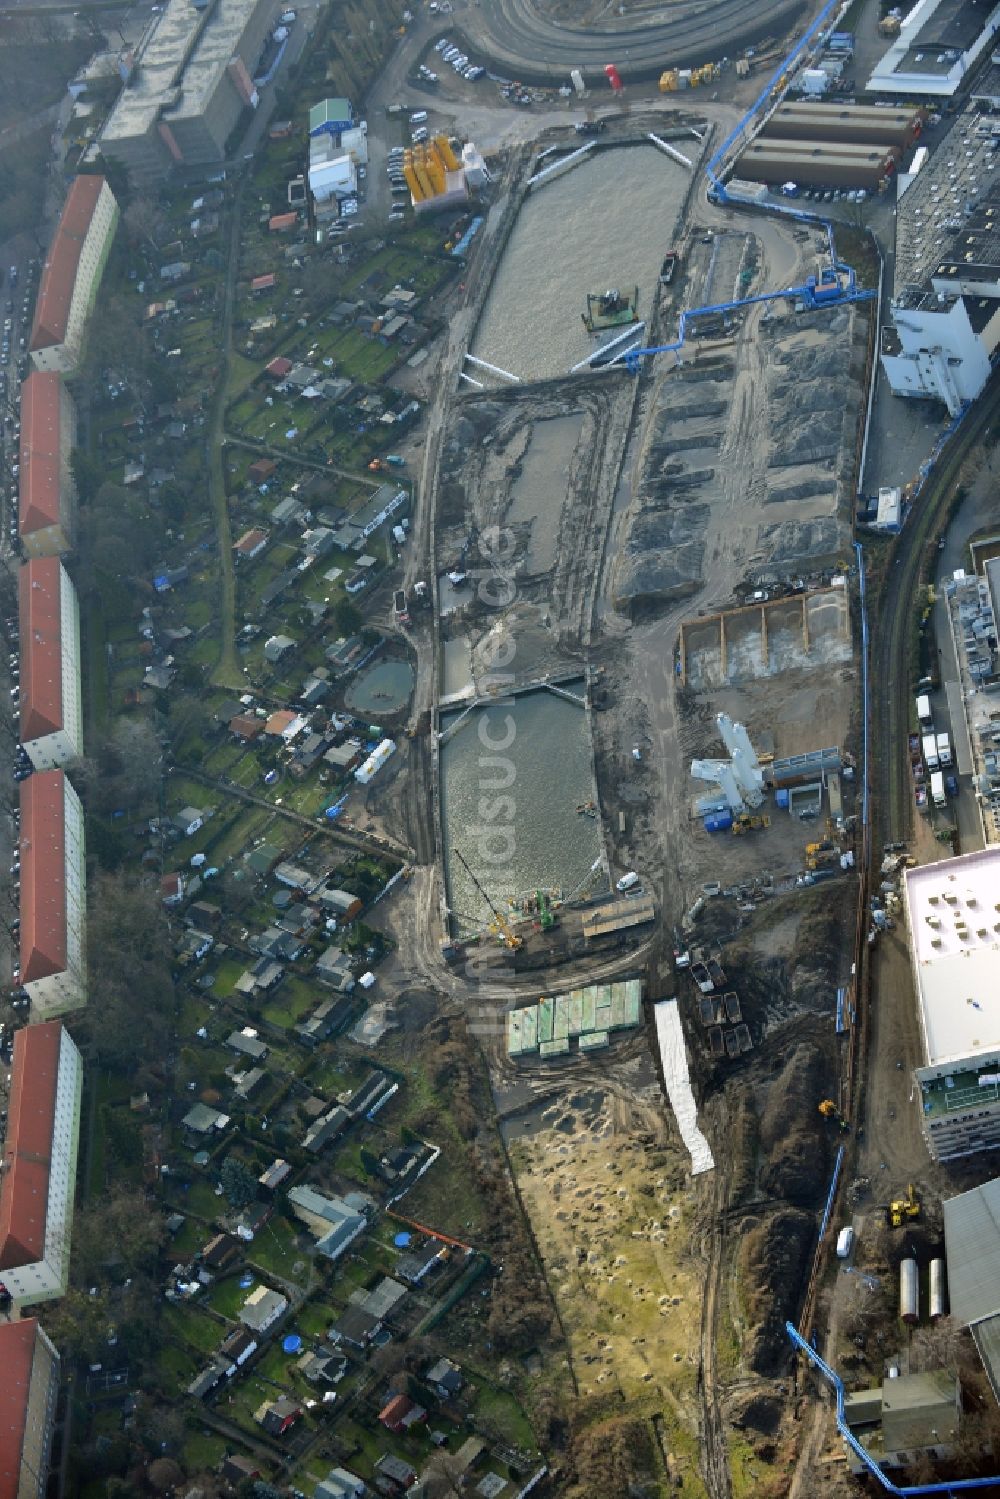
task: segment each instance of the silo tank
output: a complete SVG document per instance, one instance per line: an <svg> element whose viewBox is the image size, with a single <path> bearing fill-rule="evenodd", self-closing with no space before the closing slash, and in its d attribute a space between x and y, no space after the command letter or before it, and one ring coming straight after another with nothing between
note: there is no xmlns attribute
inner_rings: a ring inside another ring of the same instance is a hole
<svg viewBox="0 0 1000 1499"><path fill-rule="evenodd" d="M900 1318L906 1323L915 1323L919 1321L919 1279L916 1259L908 1258L902 1261L900 1267Z"/></svg>
<svg viewBox="0 0 1000 1499"><path fill-rule="evenodd" d="M946 1314L946 1268L944 1259L939 1257L931 1260L930 1269L929 1309L931 1320L936 1320Z"/></svg>

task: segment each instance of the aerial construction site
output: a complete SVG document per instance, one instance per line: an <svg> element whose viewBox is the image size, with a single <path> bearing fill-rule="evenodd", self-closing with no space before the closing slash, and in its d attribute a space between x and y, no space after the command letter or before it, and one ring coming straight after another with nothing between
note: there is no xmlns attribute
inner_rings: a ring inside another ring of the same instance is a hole
<svg viewBox="0 0 1000 1499"><path fill-rule="evenodd" d="M341 14L320 0L272 16L261 0L168 4L116 15L120 54L81 12L51 18L81 72L28 130L0 98L0 154L29 140L46 203L10 244L0 443L11 459L0 553L15 789L0 822L10 833L9 905L0 940L0 1352L15 1371L0 1459L25 1494L98 1492L316 1495L727 1499L942 1493L1000 1485L1000 1022L1000 709L1000 538L995 523L1000 216L1000 53L979 0L922 0L906 15L870 0L568 4L561 0L358 0ZM10 22L27 69L36 17Z"/></svg>

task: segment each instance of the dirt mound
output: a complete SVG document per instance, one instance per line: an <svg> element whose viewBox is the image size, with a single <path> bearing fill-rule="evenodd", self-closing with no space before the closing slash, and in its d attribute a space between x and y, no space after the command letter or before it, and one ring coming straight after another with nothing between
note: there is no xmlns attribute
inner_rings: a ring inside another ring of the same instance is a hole
<svg viewBox="0 0 1000 1499"><path fill-rule="evenodd" d="M783 1208L750 1229L743 1239L739 1252L738 1271L742 1284L743 1298L754 1325L745 1348L745 1360L754 1372L767 1375L778 1374L790 1357L791 1351L784 1325L785 1321L794 1317L799 1290L803 1283L815 1230L812 1215L794 1208Z"/></svg>
<svg viewBox="0 0 1000 1499"><path fill-rule="evenodd" d="M730 1421L736 1428L748 1429L771 1436L777 1431L781 1421L782 1411L782 1402L780 1397L757 1391L749 1391L736 1396L730 1408Z"/></svg>
<svg viewBox="0 0 1000 1499"><path fill-rule="evenodd" d="M566 1499L591 1499L598 1494L610 1499L625 1499L659 1491L657 1468L649 1427L644 1421L622 1418L602 1421L573 1435L571 1454L577 1481L565 1490ZM607 1400L602 1398L601 1405L606 1408Z"/></svg>

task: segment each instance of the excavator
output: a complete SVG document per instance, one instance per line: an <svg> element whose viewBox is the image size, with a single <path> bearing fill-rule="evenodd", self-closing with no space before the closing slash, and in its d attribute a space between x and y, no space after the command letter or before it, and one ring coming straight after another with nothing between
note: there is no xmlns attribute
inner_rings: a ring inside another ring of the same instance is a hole
<svg viewBox="0 0 1000 1499"><path fill-rule="evenodd" d="M743 813L737 815L733 821L731 831L734 836L740 836L755 830L769 828L771 818L767 815L752 815Z"/></svg>
<svg viewBox="0 0 1000 1499"><path fill-rule="evenodd" d="M523 939L515 933L509 921L503 916L487 893L462 854L457 847L452 850L465 870L479 894L488 906L493 916L491 928L500 938L504 946L511 951L516 951L523 947Z"/></svg>
<svg viewBox="0 0 1000 1499"><path fill-rule="evenodd" d="M907 1221L918 1218L921 1211L921 1202L917 1196L914 1185L910 1183L907 1187L906 1196L889 1202L884 1208L889 1226L893 1228L904 1226Z"/></svg>
<svg viewBox="0 0 1000 1499"><path fill-rule="evenodd" d="M818 1112L825 1118L836 1122L842 1132L849 1132L850 1126L833 1101L829 1099L823 1099L818 1106Z"/></svg>

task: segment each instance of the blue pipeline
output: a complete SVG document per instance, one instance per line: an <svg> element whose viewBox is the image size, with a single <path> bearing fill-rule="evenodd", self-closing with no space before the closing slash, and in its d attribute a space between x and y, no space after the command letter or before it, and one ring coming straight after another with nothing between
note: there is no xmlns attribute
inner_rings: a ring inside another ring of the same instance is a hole
<svg viewBox="0 0 1000 1499"><path fill-rule="evenodd" d="M839 1376L803 1337L791 1322L786 1322L786 1331L794 1347L804 1354L811 1366L816 1368L834 1391L836 1402L836 1423L841 1436L869 1474L878 1481L885 1492L900 1499L908 1499L912 1496L939 1494L951 1494L1000 1485L1000 1474L991 1477L956 1480L917 1486L898 1486L879 1466L849 1429L844 1415L845 1395L843 1383Z"/></svg>
<svg viewBox="0 0 1000 1499"><path fill-rule="evenodd" d="M825 1208L819 1229L819 1240L822 1241L827 1229L832 1211L845 1152L844 1146L839 1146Z"/></svg>
<svg viewBox="0 0 1000 1499"><path fill-rule="evenodd" d="M830 262L833 272L847 277L848 285L845 291L836 284L817 284L811 279L806 285L723 303L682 311L676 341L665 345L631 349L623 356L624 365L633 374L638 373L642 359L663 353L678 352L684 346L688 320L697 317L728 312L763 303L788 298L801 300L808 309L872 300L875 291L857 289L854 270L837 259L832 223L813 214L781 204L758 205L764 210L824 230L827 237ZM722 204L731 204L724 184L718 176L717 169L735 141L740 138L767 104L779 82L813 41L842 0L829 1L789 55L784 59L754 103L714 153L705 169L709 184L709 196Z"/></svg>

